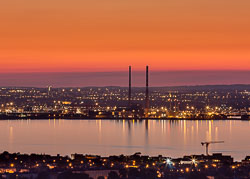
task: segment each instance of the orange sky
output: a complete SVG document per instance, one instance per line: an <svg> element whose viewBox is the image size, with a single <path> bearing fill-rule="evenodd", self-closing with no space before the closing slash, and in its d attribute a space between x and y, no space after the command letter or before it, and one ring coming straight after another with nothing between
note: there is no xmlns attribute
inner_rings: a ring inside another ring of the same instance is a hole
<svg viewBox="0 0 250 179"><path fill-rule="evenodd" d="M118 0L1 0L0 5L0 72L32 72L63 71L108 71L127 70L127 65L132 65L134 70L143 70L147 64L154 70L182 70L211 69L227 69L250 70L250 0L244 0Z"/></svg>

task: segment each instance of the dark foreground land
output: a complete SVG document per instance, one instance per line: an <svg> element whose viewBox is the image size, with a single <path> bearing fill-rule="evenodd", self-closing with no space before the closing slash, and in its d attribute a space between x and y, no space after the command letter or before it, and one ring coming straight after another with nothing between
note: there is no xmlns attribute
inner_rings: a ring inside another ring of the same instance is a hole
<svg viewBox="0 0 250 179"><path fill-rule="evenodd" d="M67 156L53 156L42 154L32 154L30 155L17 153L11 154L7 152L3 152L0 156L0 178L15 179L91 179L89 178L100 179L106 178L111 179L133 179L178 178L195 178L250 178L250 156L248 156L240 162L235 162L231 156L225 156L221 154L215 154L207 156L203 155L197 155L185 156L181 158L177 158L173 159L168 157L159 156L155 157L143 156L139 153L129 156L122 155L118 156L103 157L90 155L74 154L71 157Z"/></svg>

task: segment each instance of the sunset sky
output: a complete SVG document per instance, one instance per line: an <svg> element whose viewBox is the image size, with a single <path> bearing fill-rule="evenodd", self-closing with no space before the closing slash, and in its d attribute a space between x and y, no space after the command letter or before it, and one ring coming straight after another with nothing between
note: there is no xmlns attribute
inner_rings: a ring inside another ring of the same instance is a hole
<svg viewBox="0 0 250 179"><path fill-rule="evenodd" d="M132 65L134 70L143 70L147 64L151 69L156 71L171 70L250 70L250 0L245 0L0 0L0 73L19 72L79 72L126 71L128 65Z"/></svg>

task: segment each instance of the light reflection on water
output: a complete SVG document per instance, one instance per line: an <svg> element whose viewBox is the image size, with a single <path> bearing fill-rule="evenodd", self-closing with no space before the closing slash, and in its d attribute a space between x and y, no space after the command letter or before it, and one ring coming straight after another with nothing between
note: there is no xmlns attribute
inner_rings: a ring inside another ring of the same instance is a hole
<svg viewBox="0 0 250 179"><path fill-rule="evenodd" d="M140 152L147 155L160 155L175 157L179 157L190 154L199 154L204 153L205 148L201 146L201 141L224 140L225 144L210 144L210 153L215 152L222 152L231 155L237 160L243 159L246 155L250 155L250 121L185 121L149 120L150 121L126 120L32 120L5 120L0 122L0 142L1 140L0 152L5 151L27 153L41 153L69 155L73 153L96 154L106 156L111 155L128 154L132 154L136 152Z"/></svg>

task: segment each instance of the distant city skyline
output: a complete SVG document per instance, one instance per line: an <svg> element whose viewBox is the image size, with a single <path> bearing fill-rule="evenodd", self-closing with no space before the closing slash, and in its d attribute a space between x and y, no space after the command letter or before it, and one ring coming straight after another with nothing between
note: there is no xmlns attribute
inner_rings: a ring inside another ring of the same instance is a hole
<svg viewBox="0 0 250 179"><path fill-rule="evenodd" d="M0 86L3 87L9 86L24 87L45 87L49 86L58 87L70 87L105 86L117 86L128 87L128 73L128 69L124 69L124 71L118 72L75 72L39 73L0 73ZM149 83L149 87L160 86L167 86L210 85L218 85L243 84L250 84L250 70L246 71L180 71L155 71L150 68ZM139 71L133 70L132 66L132 87L145 87L145 71Z"/></svg>

